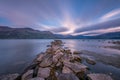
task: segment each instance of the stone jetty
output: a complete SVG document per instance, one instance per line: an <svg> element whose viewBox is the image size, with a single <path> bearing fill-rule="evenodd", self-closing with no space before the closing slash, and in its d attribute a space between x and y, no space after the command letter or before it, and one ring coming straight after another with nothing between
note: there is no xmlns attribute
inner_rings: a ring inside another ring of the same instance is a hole
<svg viewBox="0 0 120 80"><path fill-rule="evenodd" d="M44 52L39 54L38 56L37 54L37 57L30 66L26 69L25 70L23 73L13 79L14 80L114 80L108 75L104 74L100 74L96 73L98 74L92 73L91 75L90 71L89 71L87 66L82 63L82 59L80 55L78 54L82 54L78 51L74 51L74 52L67 48L62 47L64 46L64 45L62 41L60 40L55 40L51 42L51 45L48 45L48 49ZM86 61L91 64L95 64L95 62L91 59ZM13 80L11 79L0 79L3 80Z"/></svg>

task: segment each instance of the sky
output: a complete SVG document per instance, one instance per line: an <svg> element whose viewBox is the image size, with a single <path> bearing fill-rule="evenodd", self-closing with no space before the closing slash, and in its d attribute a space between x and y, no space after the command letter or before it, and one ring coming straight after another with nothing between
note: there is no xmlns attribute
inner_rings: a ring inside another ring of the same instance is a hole
<svg viewBox="0 0 120 80"><path fill-rule="evenodd" d="M15 28L22 28L27 27L32 28L36 30L45 31L51 31L51 32L56 34L71 35L85 35L90 36L102 34L112 32L116 32L120 31L120 0L0 0L0 26L7 26Z"/></svg>

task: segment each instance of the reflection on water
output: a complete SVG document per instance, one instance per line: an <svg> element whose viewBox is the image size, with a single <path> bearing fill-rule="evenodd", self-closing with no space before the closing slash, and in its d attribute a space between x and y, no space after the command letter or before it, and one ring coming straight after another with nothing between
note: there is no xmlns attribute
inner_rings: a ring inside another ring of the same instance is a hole
<svg viewBox="0 0 120 80"><path fill-rule="evenodd" d="M22 72L25 67L31 63L34 58L35 58L38 53L45 51L47 47L46 47L52 40L39 39L35 40L34 39L30 40L0 40L0 75L10 73ZM116 75L115 78L117 80L120 78L120 60L119 62L120 56L120 45L116 44L110 43L110 41L116 41L114 40L78 40L72 39L74 40L69 39L67 40L62 40L66 43L65 46L68 47L74 51L75 50L83 50L87 52L88 51L92 53L84 53L84 55L89 56L95 57L98 62L97 63L95 66L90 65L84 62L84 63L90 67L92 72L109 73L107 74L112 73L114 77L114 75ZM113 47L110 47L111 46Z"/></svg>

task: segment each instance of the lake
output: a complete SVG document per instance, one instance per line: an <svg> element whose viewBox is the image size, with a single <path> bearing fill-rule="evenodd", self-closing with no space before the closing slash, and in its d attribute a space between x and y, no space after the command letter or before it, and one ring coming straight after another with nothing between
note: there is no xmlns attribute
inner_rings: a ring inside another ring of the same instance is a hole
<svg viewBox="0 0 120 80"><path fill-rule="evenodd" d="M111 42L116 41L120 41L120 40L114 40L90 39L64 39L61 41L65 42L65 47L67 47L71 49L73 51L78 50L84 53L80 55L84 57L91 57L95 59L97 63L96 65L92 65L88 64L84 61L82 62L90 68L91 72L96 73L105 73L111 75L115 80L119 80L120 78L120 44L115 44ZM19 73L23 72L24 69L31 63L38 53L43 52L47 49L47 45L50 44L51 41L54 41L51 39L20 39L22 40L17 39L13 40L13 39L8 40L7 39L3 40L0 40L0 75L4 75L10 73Z"/></svg>

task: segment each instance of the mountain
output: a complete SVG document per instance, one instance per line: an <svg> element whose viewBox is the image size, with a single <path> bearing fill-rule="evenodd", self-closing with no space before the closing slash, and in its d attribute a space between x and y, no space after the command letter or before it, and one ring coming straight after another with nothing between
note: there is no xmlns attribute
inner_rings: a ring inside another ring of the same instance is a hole
<svg viewBox="0 0 120 80"><path fill-rule="evenodd" d="M54 34L49 31L40 31L29 28L12 28L4 26L0 26L0 39L45 39L43 38L48 39L58 38L54 35Z"/></svg>
<svg viewBox="0 0 120 80"><path fill-rule="evenodd" d="M120 32L110 32L112 33L107 33L96 36L92 36L92 38L96 39L100 38L98 39L120 39Z"/></svg>
<svg viewBox="0 0 120 80"><path fill-rule="evenodd" d="M109 32L111 33L100 34L102 35L90 36L86 36L80 35L69 37L66 38L79 39L120 39L120 32Z"/></svg>
<svg viewBox="0 0 120 80"><path fill-rule="evenodd" d="M107 33L95 36L87 36L79 35L75 36L69 35L65 35L53 34L52 32L48 31L42 31L36 30L29 28L12 28L5 26L0 26L0 39L120 39L120 32L115 32Z"/></svg>

